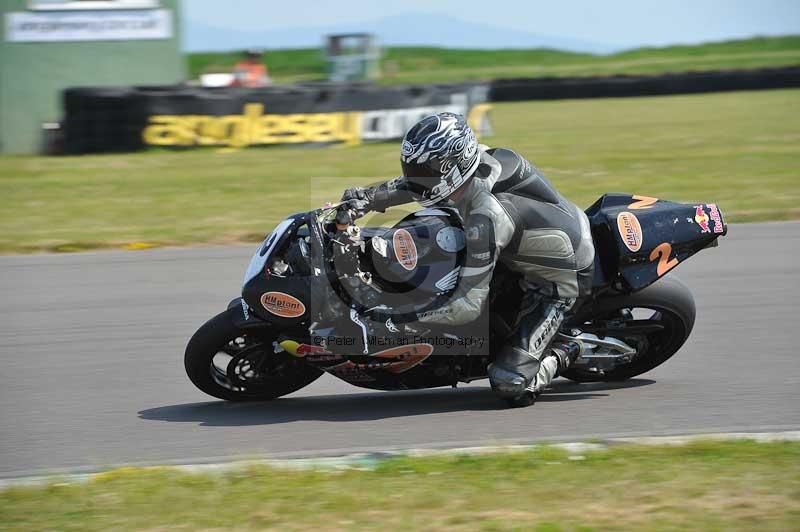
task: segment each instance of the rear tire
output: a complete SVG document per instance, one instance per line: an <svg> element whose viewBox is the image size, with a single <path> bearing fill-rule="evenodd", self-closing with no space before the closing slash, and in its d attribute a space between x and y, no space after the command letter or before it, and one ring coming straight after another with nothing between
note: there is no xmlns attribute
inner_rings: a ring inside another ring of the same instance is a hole
<svg viewBox="0 0 800 532"><path fill-rule="evenodd" d="M667 328L657 346L650 345L647 351L639 354L628 364L619 366L602 374L598 374L587 370L575 368L566 370L562 376L577 382L602 382L623 381L647 372L662 364L676 353L689 337L694 325L696 314L695 302L690 290L681 280L674 276L662 278L655 283L638 292L597 301L593 309L593 314L598 316L627 308L646 308L656 310L664 317Z"/></svg>
<svg viewBox="0 0 800 532"><path fill-rule="evenodd" d="M264 401L283 396L303 388L321 376L323 372L300 359L284 352L274 353L272 343L273 339L266 330L242 330L232 320L234 313L242 311L237 307L233 307L217 315L204 324L192 337L187 346L184 359L185 370L192 383L202 391L214 397L230 401ZM262 365L266 362L268 367L264 374L250 384L243 377L233 383L215 364L215 357L229 355L231 365L237 360L247 366ZM246 338L252 339L252 346L247 348L244 340L239 347L237 340ZM247 350L246 360L240 355ZM257 337L254 332L260 333Z"/></svg>

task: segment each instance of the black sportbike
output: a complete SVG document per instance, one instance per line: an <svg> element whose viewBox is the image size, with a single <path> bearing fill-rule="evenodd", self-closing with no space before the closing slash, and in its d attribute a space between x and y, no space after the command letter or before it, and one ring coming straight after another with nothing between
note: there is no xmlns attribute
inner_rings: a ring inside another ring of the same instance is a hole
<svg viewBox="0 0 800 532"><path fill-rule="evenodd" d="M347 205L335 205L287 217L261 242L246 271L241 296L201 327L188 342L184 366L191 381L205 393L226 400L270 400L305 387L326 372L360 387L385 390L412 389L450 386L487 377L487 366L507 333L500 320L491 319L518 304L515 275L500 266L495 271L485 326L431 332L395 343L370 345L364 320L373 311L387 336L402 325L405 305L434 309L455 290L464 256L464 236L459 215L454 209L428 208L408 215L392 227L359 227L351 221ZM695 320L695 304L689 287L668 273L701 249L717 246L717 239L728 231L720 210L714 203L687 205L644 196L606 194L586 210L596 250L592 295L563 323L558 338L579 343L581 355L563 376L576 381L622 381L649 371L675 354L689 337ZM330 327L320 323L319 313L339 305L351 314ZM356 296L357 285L368 286L381 300L367 302ZM474 340L477 329L488 330L486 342ZM336 332L343 322L352 329Z"/></svg>

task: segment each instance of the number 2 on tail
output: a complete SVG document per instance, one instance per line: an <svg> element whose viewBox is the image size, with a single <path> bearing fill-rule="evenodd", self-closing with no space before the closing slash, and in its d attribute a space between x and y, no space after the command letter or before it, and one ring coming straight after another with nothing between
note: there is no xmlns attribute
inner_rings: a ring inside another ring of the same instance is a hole
<svg viewBox="0 0 800 532"><path fill-rule="evenodd" d="M646 196L633 195L631 199L636 200L629 205L628 206L629 209L648 209L652 207L659 199Z"/></svg>
<svg viewBox="0 0 800 532"><path fill-rule="evenodd" d="M672 252L672 246L668 243L663 243L654 248L649 257L651 262L658 260L657 269L657 273L659 277L663 275L680 263L676 257L669 258Z"/></svg>

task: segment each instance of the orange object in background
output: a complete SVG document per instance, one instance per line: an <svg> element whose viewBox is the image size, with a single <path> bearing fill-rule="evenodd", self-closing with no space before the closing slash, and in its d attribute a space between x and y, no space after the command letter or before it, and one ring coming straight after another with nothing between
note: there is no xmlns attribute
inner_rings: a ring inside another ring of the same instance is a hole
<svg viewBox="0 0 800 532"><path fill-rule="evenodd" d="M241 87L261 87L269 85L271 83L266 65L262 62L263 52L254 50L245 52L245 58L234 66L234 79L230 86Z"/></svg>

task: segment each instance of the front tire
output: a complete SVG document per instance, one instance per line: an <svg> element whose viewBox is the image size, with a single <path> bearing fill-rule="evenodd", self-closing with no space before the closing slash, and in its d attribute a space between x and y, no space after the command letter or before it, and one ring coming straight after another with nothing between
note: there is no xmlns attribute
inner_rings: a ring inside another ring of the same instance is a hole
<svg viewBox="0 0 800 532"><path fill-rule="evenodd" d="M202 391L214 397L231 401L263 401L278 398L303 388L321 376L323 372L300 359L283 352L275 353L273 343L275 339L266 329L243 330L234 323L233 314L242 310L233 307L217 315L204 324L192 337L187 346L184 359L185 370L192 383Z"/></svg>

